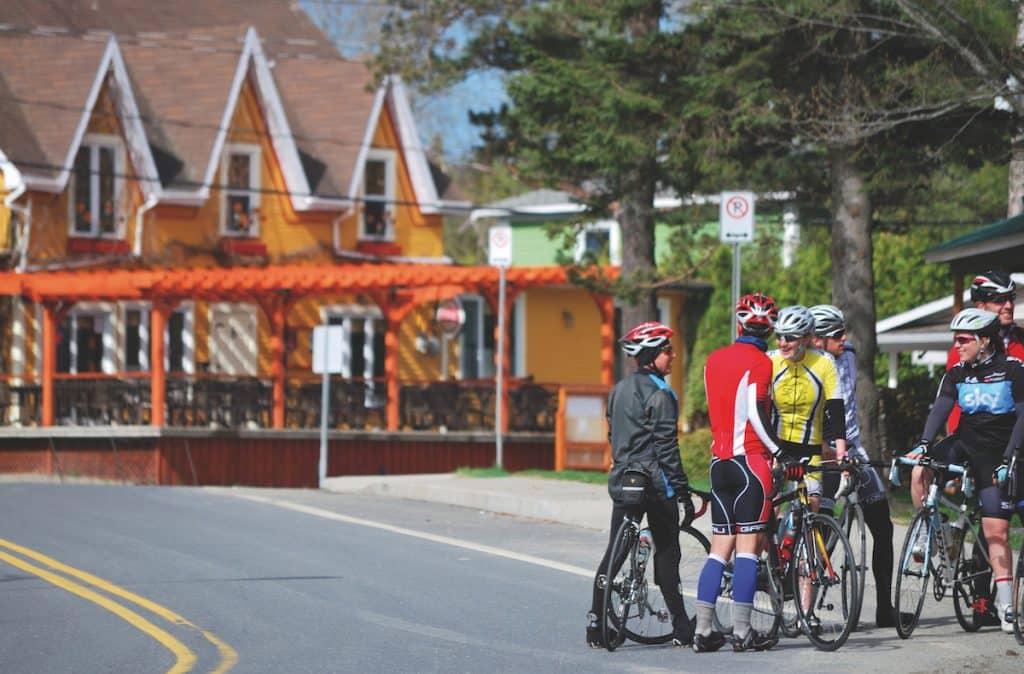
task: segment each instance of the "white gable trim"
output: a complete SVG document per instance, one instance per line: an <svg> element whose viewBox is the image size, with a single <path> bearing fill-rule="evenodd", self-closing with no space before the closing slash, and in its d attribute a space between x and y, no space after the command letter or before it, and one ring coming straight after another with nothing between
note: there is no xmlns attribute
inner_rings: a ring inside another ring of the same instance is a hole
<svg viewBox="0 0 1024 674"><path fill-rule="evenodd" d="M124 61L115 36L110 36L106 45L61 170L56 178L24 174L26 185L37 190L59 193L65 191L71 173L70 169L84 137L97 100L108 72L113 75L113 85L111 93L119 119L123 125L125 142L133 165L138 171L138 181L146 199L160 195L161 189L158 173Z"/></svg>
<svg viewBox="0 0 1024 674"><path fill-rule="evenodd" d="M404 87L400 79L394 76L389 76L377 91L357 159L349 190L349 196L354 201L358 199L368 153L371 148L374 134L379 124L383 106L387 104L396 124L399 143L399 153L404 159L411 181L416 201L422 214L439 214L439 200Z"/></svg>
<svg viewBox="0 0 1024 674"><path fill-rule="evenodd" d="M422 213L436 214L438 210L438 197L426 157L404 85L398 77L392 76L390 80L390 107L398 128L400 151L404 156L416 198Z"/></svg>

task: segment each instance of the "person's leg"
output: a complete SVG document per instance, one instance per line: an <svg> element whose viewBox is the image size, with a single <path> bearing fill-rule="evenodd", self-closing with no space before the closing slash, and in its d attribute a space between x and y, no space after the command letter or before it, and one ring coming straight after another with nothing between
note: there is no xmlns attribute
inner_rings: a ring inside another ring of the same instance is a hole
<svg viewBox="0 0 1024 674"><path fill-rule="evenodd" d="M655 582L661 590L667 607L671 614L677 645L688 645L692 642L693 624L686 612L680 591L679 567L681 556L679 544L679 509L675 499L665 499L647 505L647 518L654 540L655 547L654 562Z"/></svg>
<svg viewBox="0 0 1024 674"><path fill-rule="evenodd" d="M733 586L734 609L733 613L734 633L733 649L737 651L760 650L771 647L775 642L770 635L761 635L751 628L750 619L756 594L759 551L771 512L768 496L772 489L772 474L765 456L750 456L741 461L747 481L737 498L735 510L737 522L736 556L734 565Z"/></svg>
<svg viewBox="0 0 1024 674"><path fill-rule="evenodd" d="M862 506L866 525L872 536L872 571L876 587L876 627L895 627L895 618L892 603L892 579L894 559L893 544L894 530L889 505L886 498Z"/></svg>
<svg viewBox="0 0 1024 674"><path fill-rule="evenodd" d="M724 636L713 630L715 607L721 587L724 570L733 552L735 541L735 522L734 511L736 465L734 460L716 460L712 461L710 473L711 484L712 532L711 549L698 579L696 607L696 620L693 646L696 653L717 651L725 642Z"/></svg>

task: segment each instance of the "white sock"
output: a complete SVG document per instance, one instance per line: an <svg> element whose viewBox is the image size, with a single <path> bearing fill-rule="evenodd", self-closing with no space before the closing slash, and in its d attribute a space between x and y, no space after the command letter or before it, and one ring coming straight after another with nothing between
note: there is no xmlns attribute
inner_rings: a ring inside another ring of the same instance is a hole
<svg viewBox="0 0 1024 674"><path fill-rule="evenodd" d="M996 605L1002 607L1006 607L1012 603L1012 577L997 578L995 582L996 588Z"/></svg>

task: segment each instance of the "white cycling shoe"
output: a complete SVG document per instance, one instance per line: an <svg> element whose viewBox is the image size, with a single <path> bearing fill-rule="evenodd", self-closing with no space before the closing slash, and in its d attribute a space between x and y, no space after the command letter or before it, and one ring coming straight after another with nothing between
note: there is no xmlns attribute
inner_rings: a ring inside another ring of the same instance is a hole
<svg viewBox="0 0 1024 674"><path fill-rule="evenodd" d="M1000 620L1000 627L1003 633L1014 634L1014 629L1013 625L1014 621L1014 616L1011 604L997 604L996 607L997 614Z"/></svg>

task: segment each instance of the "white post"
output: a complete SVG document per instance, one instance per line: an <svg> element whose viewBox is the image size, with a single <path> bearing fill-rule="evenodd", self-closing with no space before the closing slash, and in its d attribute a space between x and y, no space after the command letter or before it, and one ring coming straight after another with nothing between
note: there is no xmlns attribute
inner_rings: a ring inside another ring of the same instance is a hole
<svg viewBox="0 0 1024 674"><path fill-rule="evenodd" d="M732 307L736 306L740 297L740 289L741 285L740 281L741 269L740 243L736 241L733 245L732 279ZM730 313L730 335L735 317Z"/></svg>
<svg viewBox="0 0 1024 674"><path fill-rule="evenodd" d="M889 355L888 380L888 388L893 389L897 388L898 382L898 360L899 352L890 352Z"/></svg>
<svg viewBox="0 0 1024 674"><path fill-rule="evenodd" d="M324 358L322 380L321 409L320 446L318 469L318 486L322 489L325 483L327 468L327 459L328 451L327 430L329 391L330 340L326 328L325 332L324 343ZM328 324L325 313L325 328Z"/></svg>
<svg viewBox="0 0 1024 674"><path fill-rule="evenodd" d="M498 468L503 467L502 399L503 383L504 355L505 326L506 281L505 268L503 264L499 269L499 293L498 322L497 361L495 407L496 459L495 463Z"/></svg>

